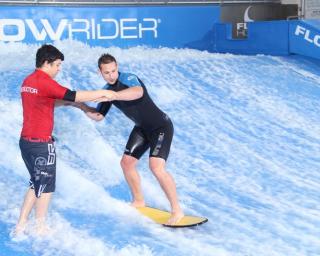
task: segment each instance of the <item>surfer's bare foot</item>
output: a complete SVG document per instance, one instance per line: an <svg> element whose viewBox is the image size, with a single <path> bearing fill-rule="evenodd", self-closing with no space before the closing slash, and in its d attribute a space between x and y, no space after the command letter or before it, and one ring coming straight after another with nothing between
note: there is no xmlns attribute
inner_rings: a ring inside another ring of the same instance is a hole
<svg viewBox="0 0 320 256"><path fill-rule="evenodd" d="M134 208L145 207L145 203L142 199L142 201L133 200L135 201L131 202L131 206L136 207Z"/></svg>
<svg viewBox="0 0 320 256"><path fill-rule="evenodd" d="M173 212L170 217L168 221L167 221L165 225L173 225L178 224L180 220L184 217L184 213L181 211L177 212Z"/></svg>

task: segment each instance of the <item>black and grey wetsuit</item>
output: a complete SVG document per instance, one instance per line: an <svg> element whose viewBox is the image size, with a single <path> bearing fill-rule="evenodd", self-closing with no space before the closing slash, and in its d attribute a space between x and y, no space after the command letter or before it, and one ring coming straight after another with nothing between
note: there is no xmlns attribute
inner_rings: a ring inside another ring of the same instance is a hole
<svg viewBox="0 0 320 256"><path fill-rule="evenodd" d="M148 148L150 148L150 157L159 157L166 160L169 154L173 133L173 126L169 117L157 107L150 97L144 84L137 76L129 73L119 73L119 77L116 83L112 85L108 84L103 88L105 89L112 90L117 92L135 86L141 86L143 89L143 96L139 99L128 101L116 101L100 103L97 108L98 112L105 116L108 112L112 104L122 111L125 115L136 124L131 133L124 153L139 159Z"/></svg>

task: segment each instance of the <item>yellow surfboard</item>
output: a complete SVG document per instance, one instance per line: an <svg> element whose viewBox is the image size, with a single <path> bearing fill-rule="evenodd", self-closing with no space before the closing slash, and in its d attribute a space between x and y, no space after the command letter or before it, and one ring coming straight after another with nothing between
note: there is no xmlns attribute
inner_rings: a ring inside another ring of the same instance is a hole
<svg viewBox="0 0 320 256"><path fill-rule="evenodd" d="M143 215L149 218L155 222L159 224L161 224L167 227L179 228L184 227L190 227L200 225L208 221L208 219L203 217L189 216L184 216L177 224L173 225L167 225L165 224L168 220L171 214L169 212L154 208L150 207L140 207L136 209Z"/></svg>

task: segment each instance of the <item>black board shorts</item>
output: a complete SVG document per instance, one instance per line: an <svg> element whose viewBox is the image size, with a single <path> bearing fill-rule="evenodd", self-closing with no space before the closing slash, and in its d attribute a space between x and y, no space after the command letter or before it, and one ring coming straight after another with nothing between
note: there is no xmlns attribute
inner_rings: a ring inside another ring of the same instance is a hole
<svg viewBox="0 0 320 256"><path fill-rule="evenodd" d="M56 155L54 143L53 141L45 142L33 142L20 138L19 144L21 152L21 155L30 174L30 179L29 183L31 188L34 189L36 197L39 198L42 193L49 193L55 191L56 173Z"/></svg>
<svg viewBox="0 0 320 256"><path fill-rule="evenodd" d="M174 131L173 125L170 119L167 119L163 126L160 127L151 131L148 131L140 127L135 126L132 131L127 142L124 154L132 156L138 160L150 147L149 157L156 157L161 158L165 160L168 158Z"/></svg>

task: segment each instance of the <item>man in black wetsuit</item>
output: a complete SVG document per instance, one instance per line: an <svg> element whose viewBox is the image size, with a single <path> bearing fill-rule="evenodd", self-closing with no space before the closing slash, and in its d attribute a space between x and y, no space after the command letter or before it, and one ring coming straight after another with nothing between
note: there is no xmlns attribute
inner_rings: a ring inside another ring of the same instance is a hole
<svg viewBox="0 0 320 256"><path fill-rule="evenodd" d="M171 225L178 223L184 215L178 201L175 182L170 174L166 171L165 166L169 153L173 135L173 125L169 117L157 107L150 97L144 84L138 77L132 74L119 72L116 59L111 54L103 54L98 61L98 65L102 76L107 83L104 89L110 90L110 94L101 99L97 109L93 109L83 104L81 107L91 119L98 121L102 120L106 115L113 104L135 123L135 125L130 135L122 158L120 163L127 181L131 190L133 198L132 205L135 207L141 207L145 206L144 198L142 193L139 175L136 168L139 158L150 148L149 159L149 165L151 170L159 182L167 197L171 205L171 217L166 224Z"/></svg>

